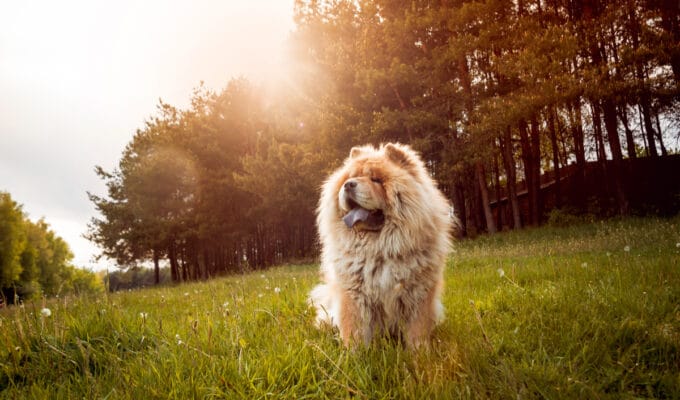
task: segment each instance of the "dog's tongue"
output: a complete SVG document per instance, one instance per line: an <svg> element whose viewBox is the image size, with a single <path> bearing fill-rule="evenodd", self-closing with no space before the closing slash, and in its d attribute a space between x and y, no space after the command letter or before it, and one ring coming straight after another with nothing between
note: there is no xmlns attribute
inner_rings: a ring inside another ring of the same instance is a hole
<svg viewBox="0 0 680 400"><path fill-rule="evenodd" d="M356 207L347 213L343 218L344 223L351 229L357 222L362 221L366 221L370 215L370 211L360 207Z"/></svg>

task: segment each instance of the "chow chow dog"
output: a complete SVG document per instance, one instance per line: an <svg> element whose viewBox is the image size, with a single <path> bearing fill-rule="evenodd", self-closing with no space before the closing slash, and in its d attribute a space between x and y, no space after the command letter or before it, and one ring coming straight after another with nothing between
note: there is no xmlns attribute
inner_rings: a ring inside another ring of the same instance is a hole
<svg viewBox="0 0 680 400"><path fill-rule="evenodd" d="M440 300L443 284L443 271L450 246L450 234L453 223L449 203L429 174L419 155L407 145L389 143L376 148L372 146L354 147L342 167L332 173L323 186L317 213L317 221L322 248L321 261L321 283L312 290L308 301L315 307L317 325L327 324L337 327L344 345L369 345L375 334L401 339L411 348L427 342L435 324L443 319L443 307Z"/></svg>

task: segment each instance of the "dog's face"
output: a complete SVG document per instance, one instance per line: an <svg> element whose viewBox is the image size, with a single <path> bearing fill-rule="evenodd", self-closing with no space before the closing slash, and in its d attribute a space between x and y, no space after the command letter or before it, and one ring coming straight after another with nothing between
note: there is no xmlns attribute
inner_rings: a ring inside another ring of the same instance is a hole
<svg viewBox="0 0 680 400"><path fill-rule="evenodd" d="M351 228L370 231L380 231L388 218L398 211L402 204L402 193L412 187L415 177L409 172L412 165L411 156L408 149L389 144L377 150L371 147L353 148L345 165L345 173L339 183L337 199L344 223Z"/></svg>

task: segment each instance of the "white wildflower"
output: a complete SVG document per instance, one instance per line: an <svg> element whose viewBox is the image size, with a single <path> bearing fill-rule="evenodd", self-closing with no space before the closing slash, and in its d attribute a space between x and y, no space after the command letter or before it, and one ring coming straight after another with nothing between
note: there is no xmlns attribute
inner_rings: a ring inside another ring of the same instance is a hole
<svg viewBox="0 0 680 400"><path fill-rule="evenodd" d="M675 248L680 248L680 242L677 242L675 246L677 247Z"/></svg>
<svg viewBox="0 0 680 400"><path fill-rule="evenodd" d="M259 276L264 279L266 277L264 276L266 275L262 274Z"/></svg>
<svg viewBox="0 0 680 400"><path fill-rule="evenodd" d="M498 273L501 278L505 277L505 273L503 269L502 268L498 268L497 271Z"/></svg>
<svg viewBox="0 0 680 400"><path fill-rule="evenodd" d="M52 313L50 309L48 308L42 308L40 312L43 317L50 317Z"/></svg>
<svg viewBox="0 0 680 400"><path fill-rule="evenodd" d="M274 292L278 294L279 293L281 292L281 288L279 287L275 287L274 290Z"/></svg>
<svg viewBox="0 0 680 400"><path fill-rule="evenodd" d="M146 320L148 315L148 313L144 312L140 312L139 315L141 319Z"/></svg>
<svg viewBox="0 0 680 400"><path fill-rule="evenodd" d="M626 252L630 252L630 247L631 246L627 245L624 247L624 251Z"/></svg>
<svg viewBox="0 0 680 400"><path fill-rule="evenodd" d="M229 306L229 302L227 301L225 301L222 306L225 308L227 308Z"/></svg>
<svg viewBox="0 0 680 400"><path fill-rule="evenodd" d="M185 291L184 296L189 296L189 294L190 293L186 292Z"/></svg>
<svg viewBox="0 0 680 400"><path fill-rule="evenodd" d="M262 298L264 295L261 293L259 293L258 296L258 298Z"/></svg>
<svg viewBox="0 0 680 400"><path fill-rule="evenodd" d="M587 262L583 262L581 265L582 268L587 268L588 264Z"/></svg>

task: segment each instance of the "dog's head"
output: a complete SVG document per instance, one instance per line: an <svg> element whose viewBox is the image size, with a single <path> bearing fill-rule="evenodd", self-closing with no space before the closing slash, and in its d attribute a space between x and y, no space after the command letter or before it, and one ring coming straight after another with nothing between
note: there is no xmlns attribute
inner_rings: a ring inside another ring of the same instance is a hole
<svg viewBox="0 0 680 400"><path fill-rule="evenodd" d="M409 202L417 202L423 193L418 193L425 169L419 157L409 146L389 143L376 149L371 146L353 147L336 181L337 206L343 221L347 227L364 231L380 231L389 219L403 215ZM423 207L421 203L415 207Z"/></svg>

